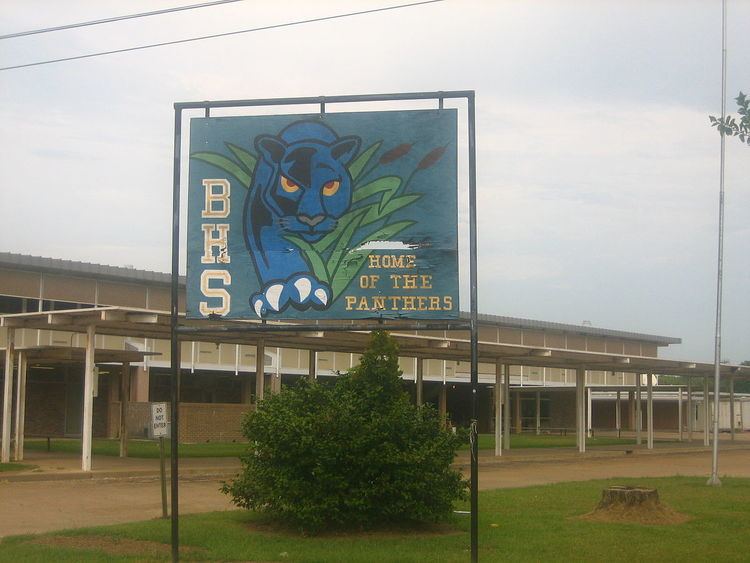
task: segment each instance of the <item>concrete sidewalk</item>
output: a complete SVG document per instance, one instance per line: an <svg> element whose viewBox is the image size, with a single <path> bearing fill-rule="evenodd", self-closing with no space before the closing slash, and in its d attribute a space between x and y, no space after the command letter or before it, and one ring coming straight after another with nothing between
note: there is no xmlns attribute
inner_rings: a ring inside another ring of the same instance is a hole
<svg viewBox="0 0 750 563"><path fill-rule="evenodd" d="M37 466L35 469L15 472L0 472L0 481L39 481L58 480L159 478L160 463L158 458L126 458L98 455L92 457L92 472L83 472L80 467L80 455L67 453L31 451L26 453L22 463ZM239 472L241 465L237 457L207 458L180 458L178 468L181 480L212 479L233 476ZM168 477L170 472L170 459L166 457L166 472Z"/></svg>

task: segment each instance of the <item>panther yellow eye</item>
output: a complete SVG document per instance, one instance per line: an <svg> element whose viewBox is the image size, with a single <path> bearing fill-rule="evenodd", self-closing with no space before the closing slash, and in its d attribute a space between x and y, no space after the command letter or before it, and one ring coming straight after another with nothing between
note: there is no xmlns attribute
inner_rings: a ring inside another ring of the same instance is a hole
<svg viewBox="0 0 750 563"><path fill-rule="evenodd" d="M326 183L323 187L322 192L324 196L333 196L338 190L340 186L340 181L334 180Z"/></svg>
<svg viewBox="0 0 750 563"><path fill-rule="evenodd" d="M299 185L290 179L284 176L281 176L281 186L284 191L288 193L293 193L299 190Z"/></svg>

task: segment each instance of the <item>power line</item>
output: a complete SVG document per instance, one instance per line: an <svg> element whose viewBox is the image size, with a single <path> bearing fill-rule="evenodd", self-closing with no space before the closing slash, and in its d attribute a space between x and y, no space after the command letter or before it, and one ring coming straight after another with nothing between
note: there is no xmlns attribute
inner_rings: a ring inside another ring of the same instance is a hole
<svg viewBox="0 0 750 563"><path fill-rule="evenodd" d="M360 11L295 21L247 29L177 40L93 53L69 57L41 61L5 67L0 67L0 71L4 71L82 59L134 51L198 41L241 34L287 27L363 15L441 2L446 0L424 0L422 1Z"/></svg>
<svg viewBox="0 0 750 563"><path fill-rule="evenodd" d="M88 26L110 23L124 20L165 14L175 12L200 8L209 7L222 4L237 2L243 0L214 0L214 1L197 4L181 6L153 11L113 17L52 27L19 32L4 35L0 35L0 40L71 29Z"/></svg>

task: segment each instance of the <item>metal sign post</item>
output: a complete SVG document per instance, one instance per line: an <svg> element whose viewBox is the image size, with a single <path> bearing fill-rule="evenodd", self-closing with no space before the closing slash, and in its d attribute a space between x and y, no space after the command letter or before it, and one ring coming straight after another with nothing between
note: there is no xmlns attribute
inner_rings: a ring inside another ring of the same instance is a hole
<svg viewBox="0 0 750 563"><path fill-rule="evenodd" d="M448 91L175 103L172 240L171 370L172 559L178 561L178 432L180 361L179 339L219 333L304 332L321 331L317 319L329 319L325 331L383 330L382 321L390 318L411 321L398 327L405 330L470 330L472 404L471 443L471 560L478 560L478 338L475 91ZM457 110L443 108L445 99L467 100L469 179L470 323L459 320L457 263L458 251ZM203 110L204 114L191 128L191 159L188 234L187 316L191 319L262 319L262 324L181 326L178 316L181 152L183 111ZM327 104L412 101L437 100L437 109L376 112L325 113ZM317 114L211 118L210 109L298 105L319 106ZM299 325L265 324L265 320L296 319ZM235 252L245 251L244 260L234 259Z"/></svg>
<svg viewBox="0 0 750 563"><path fill-rule="evenodd" d="M167 417L167 403L162 402L160 403L151 403L151 421L150 432L152 437L158 439L160 456L160 478L162 506L162 517L166 519L168 516L167 504L166 481L165 456L164 447L164 438L169 436L169 425Z"/></svg>

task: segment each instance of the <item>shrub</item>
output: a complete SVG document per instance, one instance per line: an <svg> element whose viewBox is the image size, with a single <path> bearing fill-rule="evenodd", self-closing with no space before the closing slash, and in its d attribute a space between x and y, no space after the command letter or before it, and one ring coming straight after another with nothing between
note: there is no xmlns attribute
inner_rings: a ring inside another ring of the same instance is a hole
<svg viewBox="0 0 750 563"><path fill-rule="evenodd" d="M446 429L432 406L413 406L402 388L396 344L386 332L375 332L360 364L348 373L338 377L333 386L302 382L262 401L257 410L249 413L243 423L243 431L250 444L248 452L242 457L243 471L234 481L224 484L223 489L239 507L270 513L308 532L314 532L329 526L366 528L379 525L440 521L450 516L454 500L465 498L466 482L450 467L461 440Z"/></svg>

